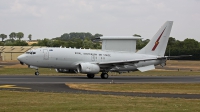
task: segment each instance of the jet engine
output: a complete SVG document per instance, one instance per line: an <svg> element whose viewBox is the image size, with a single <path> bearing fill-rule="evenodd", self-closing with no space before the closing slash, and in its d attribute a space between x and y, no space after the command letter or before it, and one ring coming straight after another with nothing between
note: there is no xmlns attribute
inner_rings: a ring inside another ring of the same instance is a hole
<svg viewBox="0 0 200 112"><path fill-rule="evenodd" d="M99 65L95 64L87 63L81 63L79 66L79 70L81 73L92 74L96 74L100 72L100 69Z"/></svg>
<svg viewBox="0 0 200 112"><path fill-rule="evenodd" d="M63 73L77 73L77 71L76 70L68 69L64 69L56 68L56 70L55 68L56 72Z"/></svg>

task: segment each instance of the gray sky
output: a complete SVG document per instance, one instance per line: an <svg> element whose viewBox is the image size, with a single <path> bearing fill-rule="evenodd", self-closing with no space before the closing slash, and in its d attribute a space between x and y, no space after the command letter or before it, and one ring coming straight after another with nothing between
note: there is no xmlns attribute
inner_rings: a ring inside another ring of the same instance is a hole
<svg viewBox="0 0 200 112"><path fill-rule="evenodd" d="M37 39L50 38L58 37L64 33L77 32L89 32L93 34L98 33L102 34L105 36L130 36L134 34L139 34L145 39L150 39L164 23L164 22L169 20L174 22L171 34L170 36L174 37L179 40L183 40L186 38L193 38L196 40L200 41L200 0L0 0L0 34L3 33L8 35L12 32L22 32L26 35L24 39L28 39L28 35L32 34L33 39Z"/></svg>

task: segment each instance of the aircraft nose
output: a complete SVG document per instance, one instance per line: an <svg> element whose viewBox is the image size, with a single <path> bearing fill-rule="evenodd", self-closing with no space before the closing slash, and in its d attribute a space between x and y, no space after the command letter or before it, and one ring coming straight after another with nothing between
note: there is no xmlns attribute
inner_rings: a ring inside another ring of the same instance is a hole
<svg viewBox="0 0 200 112"><path fill-rule="evenodd" d="M24 62L25 56L23 54L17 57L17 58L23 66Z"/></svg>

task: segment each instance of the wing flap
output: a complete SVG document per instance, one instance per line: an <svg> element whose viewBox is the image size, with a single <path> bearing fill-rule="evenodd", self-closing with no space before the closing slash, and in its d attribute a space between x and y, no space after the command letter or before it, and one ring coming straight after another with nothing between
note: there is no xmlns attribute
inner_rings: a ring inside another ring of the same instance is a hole
<svg viewBox="0 0 200 112"><path fill-rule="evenodd" d="M139 71L143 72L155 69L155 66L153 65L148 65L150 66L146 66L137 68Z"/></svg>

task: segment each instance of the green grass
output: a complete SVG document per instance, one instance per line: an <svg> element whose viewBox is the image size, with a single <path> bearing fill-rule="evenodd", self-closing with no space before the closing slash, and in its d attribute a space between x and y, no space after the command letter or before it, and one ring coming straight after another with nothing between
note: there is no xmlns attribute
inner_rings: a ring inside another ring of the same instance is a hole
<svg viewBox="0 0 200 112"><path fill-rule="evenodd" d="M137 97L123 96L101 95L78 94L60 93L53 93L31 92L27 92L5 91L0 91L0 111L3 112L19 112L26 111L33 112L38 111L55 112L109 112L113 111L118 112L181 112L185 111L190 112L196 112L200 111L200 100L194 99L189 99L167 98L153 98Z"/></svg>
<svg viewBox="0 0 200 112"><path fill-rule="evenodd" d="M104 91L124 92L135 92L152 93L169 93L186 94L200 94L200 83L134 83L132 84L65 84L72 88L86 90Z"/></svg>
<svg viewBox="0 0 200 112"><path fill-rule="evenodd" d="M123 73L121 74L109 72L109 75L112 76L200 76L200 72L194 71L151 71L143 72L135 71L137 72ZM34 75L35 69L25 68L0 68L0 75ZM78 74L64 73L58 73L54 70L56 69L43 68L41 68L39 69L40 75L76 75ZM77 75L81 75L83 74L79 74ZM99 74L98 75L99 77Z"/></svg>
<svg viewBox="0 0 200 112"><path fill-rule="evenodd" d="M35 71L35 69L27 68L0 68L0 75L34 75ZM40 68L39 71L41 75L65 75L61 73L57 73L55 70L55 69L44 68Z"/></svg>

